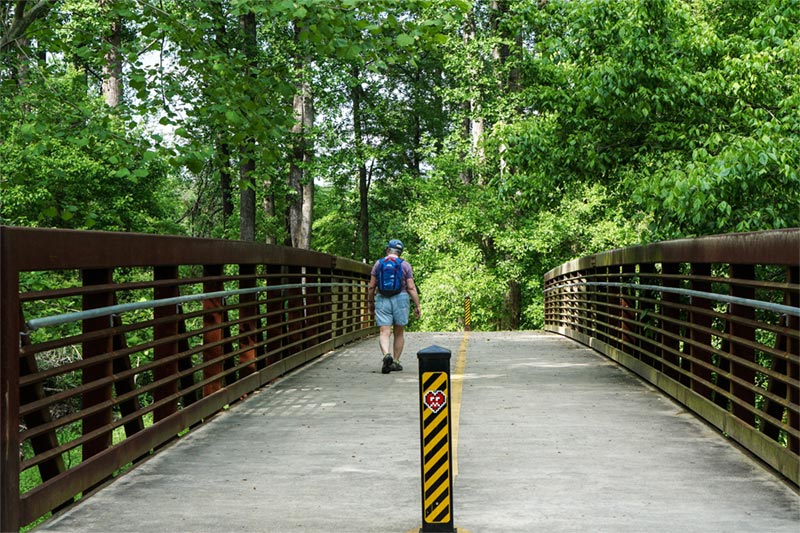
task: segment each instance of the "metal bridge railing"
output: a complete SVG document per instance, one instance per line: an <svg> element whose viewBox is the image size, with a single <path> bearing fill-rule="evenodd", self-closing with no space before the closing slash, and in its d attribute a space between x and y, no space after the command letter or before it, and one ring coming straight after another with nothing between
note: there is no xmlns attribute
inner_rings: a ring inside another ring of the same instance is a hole
<svg viewBox="0 0 800 533"><path fill-rule="evenodd" d="M568 262L545 275L545 329L571 337L612 358L649 381L719 429L796 484L800 483L800 405L800 229L793 229L680 240L610 251Z"/></svg>
<svg viewBox="0 0 800 533"><path fill-rule="evenodd" d="M365 299L370 266L320 253L254 243L158 236L0 227L0 531L12 531L71 504L229 405L281 375L341 345L377 333Z"/></svg>

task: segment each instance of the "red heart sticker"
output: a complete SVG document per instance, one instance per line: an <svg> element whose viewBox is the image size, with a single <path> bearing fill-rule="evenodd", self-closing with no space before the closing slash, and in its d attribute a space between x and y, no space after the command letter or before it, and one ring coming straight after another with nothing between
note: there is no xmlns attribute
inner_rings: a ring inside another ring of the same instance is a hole
<svg viewBox="0 0 800 533"><path fill-rule="evenodd" d="M427 392L424 398L424 402L427 407L434 413L438 413L446 404L446 398L445 394L440 390L435 391L431 391Z"/></svg>

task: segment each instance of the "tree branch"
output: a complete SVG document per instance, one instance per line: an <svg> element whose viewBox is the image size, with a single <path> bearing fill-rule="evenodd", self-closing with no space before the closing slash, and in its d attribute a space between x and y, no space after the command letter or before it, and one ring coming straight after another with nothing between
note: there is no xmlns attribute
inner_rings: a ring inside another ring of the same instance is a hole
<svg viewBox="0 0 800 533"><path fill-rule="evenodd" d="M32 2L25 0L17 0L14 10L14 18L12 24L0 39L0 53L5 52L17 40L22 37L27 29L35 20L45 17L50 8L54 6L58 0L39 0L29 9L24 9Z"/></svg>

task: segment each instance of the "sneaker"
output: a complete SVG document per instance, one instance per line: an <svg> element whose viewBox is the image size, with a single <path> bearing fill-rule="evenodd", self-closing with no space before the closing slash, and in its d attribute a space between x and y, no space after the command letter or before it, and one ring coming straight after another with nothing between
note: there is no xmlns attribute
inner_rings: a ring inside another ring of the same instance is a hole
<svg viewBox="0 0 800 533"><path fill-rule="evenodd" d="M402 365L397 361L393 361L390 368L391 371L402 371L403 369Z"/></svg>
<svg viewBox="0 0 800 533"><path fill-rule="evenodd" d="M384 356L381 371L381 373L386 374L388 374L392 369L393 363L394 361L391 355L392 354L388 354Z"/></svg>

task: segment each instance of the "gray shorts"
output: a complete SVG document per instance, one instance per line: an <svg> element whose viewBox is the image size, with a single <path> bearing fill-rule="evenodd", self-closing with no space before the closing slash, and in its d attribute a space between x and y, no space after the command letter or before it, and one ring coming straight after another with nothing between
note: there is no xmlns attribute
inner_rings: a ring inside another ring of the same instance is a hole
<svg viewBox="0 0 800 533"><path fill-rule="evenodd" d="M408 293L402 292L398 294L390 297L385 297L377 294L375 304L375 315L377 326L387 326L396 325L405 326L408 324L410 308L410 299Z"/></svg>

